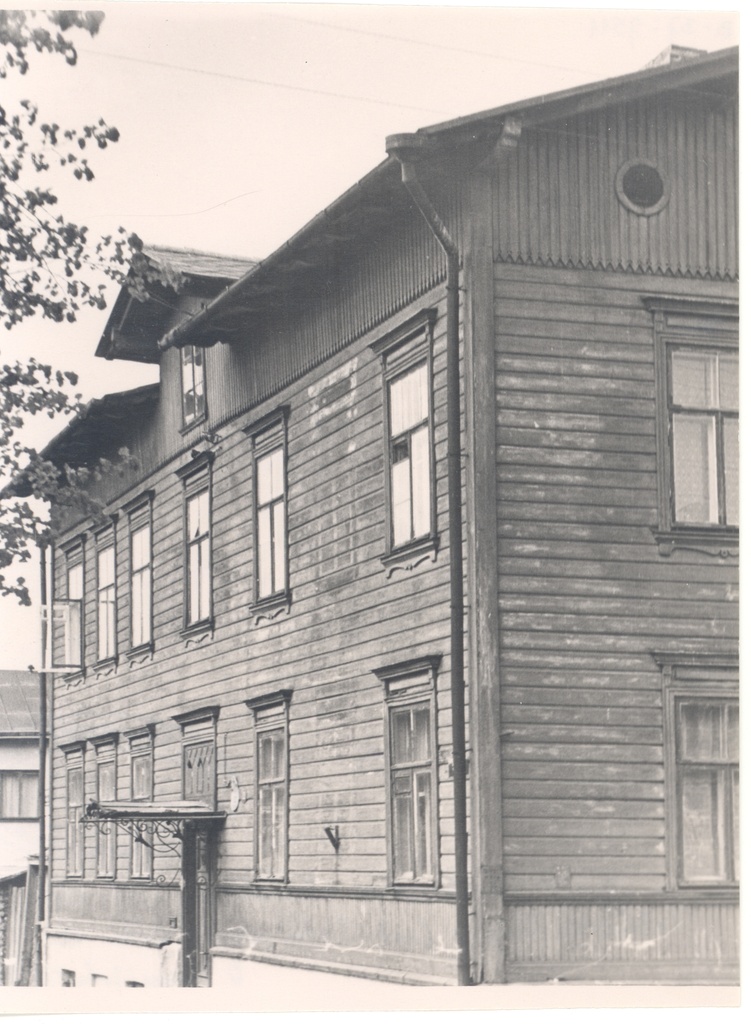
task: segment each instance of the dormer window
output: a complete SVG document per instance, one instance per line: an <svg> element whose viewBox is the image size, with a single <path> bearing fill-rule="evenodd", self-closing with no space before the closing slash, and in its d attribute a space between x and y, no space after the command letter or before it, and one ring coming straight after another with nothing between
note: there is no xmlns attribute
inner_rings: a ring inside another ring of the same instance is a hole
<svg viewBox="0 0 751 1024"><path fill-rule="evenodd" d="M206 414L204 364L204 354L202 349L196 346L185 346L181 351L181 371L182 391L183 425L187 427L202 420Z"/></svg>

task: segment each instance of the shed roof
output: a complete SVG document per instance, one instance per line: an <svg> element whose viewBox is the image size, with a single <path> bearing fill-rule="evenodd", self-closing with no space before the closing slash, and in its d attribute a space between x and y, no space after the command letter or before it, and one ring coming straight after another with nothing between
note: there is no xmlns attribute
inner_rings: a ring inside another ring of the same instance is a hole
<svg viewBox="0 0 751 1024"><path fill-rule="evenodd" d="M39 733L39 678L37 673L25 671L0 670L0 737L33 738Z"/></svg>

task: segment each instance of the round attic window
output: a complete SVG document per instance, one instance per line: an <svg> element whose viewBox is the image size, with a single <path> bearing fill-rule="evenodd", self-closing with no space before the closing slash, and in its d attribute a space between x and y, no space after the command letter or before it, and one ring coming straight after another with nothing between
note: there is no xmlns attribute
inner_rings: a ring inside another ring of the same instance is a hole
<svg viewBox="0 0 751 1024"><path fill-rule="evenodd" d="M616 193L620 202L630 211L643 216L653 215L663 209L668 202L670 190L657 165L650 161L641 159L627 161L619 170L616 179Z"/></svg>

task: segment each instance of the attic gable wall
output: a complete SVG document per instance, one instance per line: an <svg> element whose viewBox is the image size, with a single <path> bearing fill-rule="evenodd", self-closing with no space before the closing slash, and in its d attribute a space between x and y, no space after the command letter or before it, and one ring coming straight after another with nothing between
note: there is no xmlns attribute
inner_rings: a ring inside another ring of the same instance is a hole
<svg viewBox="0 0 751 1024"><path fill-rule="evenodd" d="M495 258L501 262L647 272L673 276L735 280L738 274L737 231L737 100L696 94L682 97L642 100L574 116L563 122L524 129L516 154L496 165L493 214ZM671 187L671 196L664 210L652 216L640 216L626 210L617 199L614 182L620 166L634 157L656 162Z"/></svg>

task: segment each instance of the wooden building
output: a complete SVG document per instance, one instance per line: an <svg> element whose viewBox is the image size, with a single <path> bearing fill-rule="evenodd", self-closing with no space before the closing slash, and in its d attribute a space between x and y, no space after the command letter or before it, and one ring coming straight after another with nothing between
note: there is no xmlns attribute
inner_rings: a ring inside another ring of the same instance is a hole
<svg viewBox="0 0 751 1024"><path fill-rule="evenodd" d="M429 983L527 981L732 982L738 967L738 743L737 572L738 530L737 51L705 55L673 50L659 64L637 73L393 137L384 161L268 258L247 268L194 254L152 253L184 273L183 288L139 304L122 294L100 341L98 355L159 364L159 384L102 399L51 444L52 458L81 465L127 446L140 468L91 486L104 506L99 520L71 522L54 549L54 596L68 605L67 658L81 639L82 670L55 677L50 907L46 930L48 984L247 984L255 960Z"/></svg>

